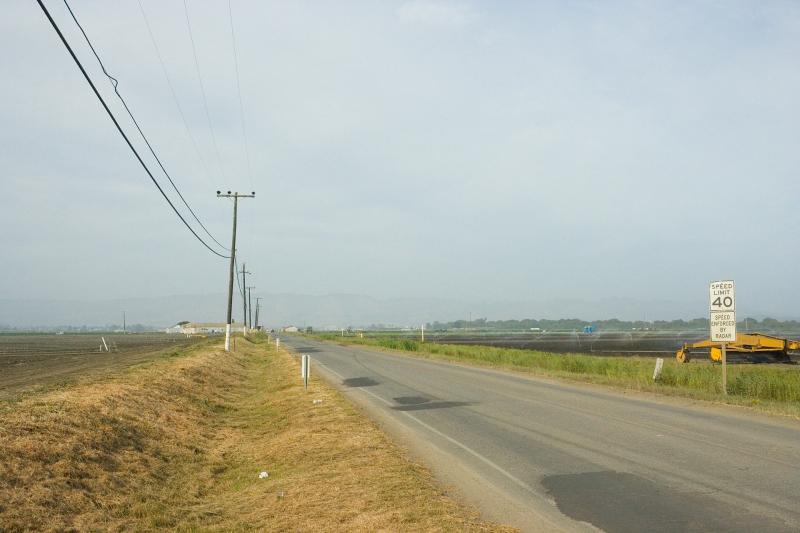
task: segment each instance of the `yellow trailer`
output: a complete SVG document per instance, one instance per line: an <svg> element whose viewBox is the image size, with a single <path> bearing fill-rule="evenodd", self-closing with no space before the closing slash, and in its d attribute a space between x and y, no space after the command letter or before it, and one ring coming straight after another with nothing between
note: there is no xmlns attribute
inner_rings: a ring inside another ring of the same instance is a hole
<svg viewBox="0 0 800 533"><path fill-rule="evenodd" d="M787 339L759 333L737 333L736 341L727 343L726 348L728 356L734 354L740 358L755 362L763 362L769 360L781 362L789 362L790 360L788 352L800 350L800 341ZM692 350L709 349L708 354L710 359L715 362L721 362L721 343L708 340L703 340L697 342L684 344L682 348L677 351L676 358L679 363L690 362Z"/></svg>

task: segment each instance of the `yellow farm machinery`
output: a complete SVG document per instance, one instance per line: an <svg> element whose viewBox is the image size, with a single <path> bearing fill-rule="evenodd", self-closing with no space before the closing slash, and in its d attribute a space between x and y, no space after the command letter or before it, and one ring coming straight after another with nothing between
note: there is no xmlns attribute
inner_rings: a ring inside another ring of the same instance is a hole
<svg viewBox="0 0 800 533"><path fill-rule="evenodd" d="M790 362L789 352L800 350L800 341L787 339L759 333L737 333L735 342L726 342L726 353L728 358L742 359L749 362ZM708 351L708 357L715 362L721 362L722 352L720 343L709 340L701 340L701 341L685 344L676 352L676 360L681 363L689 362L693 353Z"/></svg>

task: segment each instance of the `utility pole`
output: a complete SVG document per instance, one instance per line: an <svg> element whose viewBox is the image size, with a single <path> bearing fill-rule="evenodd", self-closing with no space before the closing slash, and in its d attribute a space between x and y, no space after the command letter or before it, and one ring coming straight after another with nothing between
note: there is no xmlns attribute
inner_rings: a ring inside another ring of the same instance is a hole
<svg viewBox="0 0 800 533"><path fill-rule="evenodd" d="M245 292L246 282L246 274L251 274L245 268L245 263L244 263L241 271L242 277L242 286L243 314L243 334L246 338L247 334L247 326L248 328L247 320L248 304Z"/></svg>
<svg viewBox="0 0 800 533"><path fill-rule="evenodd" d="M255 316L255 326L257 330L259 327L259 317L260 305L260 301L263 297L257 297Z"/></svg>
<svg viewBox="0 0 800 533"><path fill-rule="evenodd" d="M252 330L252 323L253 325L252 318L252 307L251 290L252 288L256 288L255 286L251 286L247 287L246 285L247 292L248 304L248 314L249 312L248 319L248 328L249 326Z"/></svg>
<svg viewBox="0 0 800 533"><path fill-rule="evenodd" d="M230 342L232 318L232 303L233 287L235 271L236 241L237 218L238 210L238 198L255 198L255 192L248 194L231 193L231 191L227 191L227 194L222 194L221 191L217 191L217 197L230 198L234 198L232 240L230 251L229 282L228 292L227 315L225 345L225 351L230 352Z"/></svg>

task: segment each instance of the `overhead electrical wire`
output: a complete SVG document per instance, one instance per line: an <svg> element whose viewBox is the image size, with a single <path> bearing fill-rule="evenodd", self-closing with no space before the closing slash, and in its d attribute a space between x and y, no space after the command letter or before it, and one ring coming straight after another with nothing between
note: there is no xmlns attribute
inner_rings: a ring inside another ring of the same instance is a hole
<svg viewBox="0 0 800 533"><path fill-rule="evenodd" d="M199 148L199 145L190 128L184 112L170 77L160 49L141 0L137 0L139 5L142 16L157 57L166 81L171 93L175 105L185 127L186 132L202 166L207 180L211 185L211 176L208 165Z"/></svg>
<svg viewBox="0 0 800 533"><path fill-rule="evenodd" d="M205 112L212 140L213 145L220 169L222 175L223 181L227 182L216 138L208 107L207 99L204 87L203 79L201 73L192 29L189 14L187 0L183 0L184 10L185 16L193 53L195 68L199 83Z"/></svg>
<svg viewBox="0 0 800 533"><path fill-rule="evenodd" d="M42 0L37 0L37 2L50 23L93 91L99 101L132 152L153 183L178 217L185 226L194 236L198 240L210 251L216 255L223 258L231 258L218 252L209 246L188 223L168 197L123 130L83 66L57 24L44 4Z"/></svg>
<svg viewBox="0 0 800 533"><path fill-rule="evenodd" d="M228 8L234 59L238 100L239 104L240 120L241 125L248 176L251 187L253 189L252 171L249 150L249 146L245 124L243 100L242 98L237 47L235 33L232 11L231 0L228 0Z"/></svg>
<svg viewBox="0 0 800 533"><path fill-rule="evenodd" d="M80 30L92 52L100 65L103 72L111 82L115 93L123 105L125 109L148 148L175 191L178 195L195 220L211 239L224 250L230 251L214 237L200 220L187 202L151 145L125 100L118 90L119 81L110 74L103 63L83 27L78 20L67 0L63 1L72 18Z"/></svg>
<svg viewBox="0 0 800 533"><path fill-rule="evenodd" d="M232 11L232 0L228 0L228 10L234 63L236 79L236 84L239 107L240 122L242 133L243 143L246 162L248 179L252 190L254 189L252 173L252 168L249 150L249 143L245 123L245 118L243 100L241 91L241 87L239 65L237 43L236 39L235 28ZM248 245L252 244L253 235L249 235L248 241Z"/></svg>
<svg viewBox="0 0 800 533"><path fill-rule="evenodd" d="M240 273L238 266L238 259L235 258L234 261L235 263L236 279L239 292L243 298L245 297L244 290L241 284L239 275Z"/></svg>
<svg viewBox="0 0 800 533"><path fill-rule="evenodd" d="M243 299L245 298L245 292L240 280L240 271L238 265L238 259L239 255L234 253L234 259L236 280L239 292ZM227 199L232 203L235 201L231 198ZM237 245L237 251L241 248ZM238 215L241 216L241 213Z"/></svg>

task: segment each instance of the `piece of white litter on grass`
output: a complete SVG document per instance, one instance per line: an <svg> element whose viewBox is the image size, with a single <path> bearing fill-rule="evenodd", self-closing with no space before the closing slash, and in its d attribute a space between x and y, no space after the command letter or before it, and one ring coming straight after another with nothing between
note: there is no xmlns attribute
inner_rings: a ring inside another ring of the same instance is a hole
<svg viewBox="0 0 800 533"><path fill-rule="evenodd" d="M259 479L264 479L268 477L269 475L269 473L265 471L262 471L259 475Z"/></svg>
<svg viewBox="0 0 800 533"><path fill-rule="evenodd" d="M315 399L314 401L313 399L313 404L316 405L321 404L323 400L319 399Z"/></svg>

